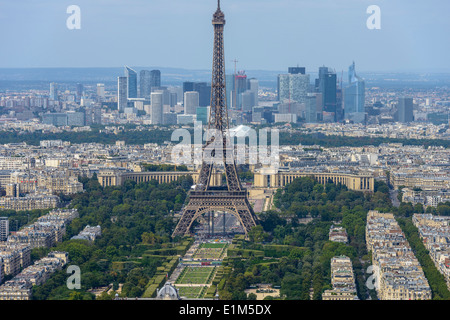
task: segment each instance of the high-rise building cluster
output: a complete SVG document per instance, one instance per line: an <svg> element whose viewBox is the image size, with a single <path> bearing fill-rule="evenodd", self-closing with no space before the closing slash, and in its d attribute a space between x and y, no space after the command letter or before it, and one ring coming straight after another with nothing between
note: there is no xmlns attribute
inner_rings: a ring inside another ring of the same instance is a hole
<svg viewBox="0 0 450 320"><path fill-rule="evenodd" d="M297 117L273 117L274 122L280 122L291 119L289 122L297 122L297 119L303 119L306 123L327 122L335 122L345 120L349 120L356 123L365 123L366 119L365 110L365 83L363 79L356 75L355 68L355 62L349 67L348 76L349 74L348 84L344 86L342 79L339 82L336 72L330 68L325 66L319 67L318 76L313 85L310 79L310 75L306 73L306 68L302 67L290 67L287 74L280 74L278 77L278 108L277 112L280 114L295 114Z"/></svg>
<svg viewBox="0 0 450 320"><path fill-rule="evenodd" d="M167 87L161 86L161 70L141 70L139 74L139 86L137 72L128 66L125 66L125 76L118 76L117 89L117 107L119 114L123 114L129 119L133 120L140 115L145 115L149 118L143 122L146 124L159 125L172 125L177 124L178 115L175 111L179 97L183 95L181 88L175 87Z"/></svg>
<svg viewBox="0 0 450 320"><path fill-rule="evenodd" d="M196 121L202 122L205 126L209 120L211 97L211 84L206 82L184 81L180 87L161 87L161 72L157 70L144 70L140 71L139 94L136 95L135 85L138 73L129 67L125 67L125 76L118 77L117 90L117 103L119 112L127 115L132 120L140 112L148 116L148 121L144 124L165 125L191 125ZM230 119L234 123L249 123L253 121L252 116L253 108L258 106L259 83L256 78L248 79L244 71L240 71L226 77L227 101Z"/></svg>
<svg viewBox="0 0 450 320"><path fill-rule="evenodd" d="M244 112L251 112L253 107L258 105L259 81L255 78L250 78L250 80L244 71L237 71L233 74L226 75L226 82L227 104L228 109L233 110L238 110Z"/></svg>
<svg viewBox="0 0 450 320"><path fill-rule="evenodd" d="M308 125L333 124L373 124L382 126L386 124L409 125L426 122L430 123L449 124L448 93L438 88L430 93L419 89L407 90L397 89L387 90L382 87L366 86L366 81L357 74L355 61L348 68L347 76L337 74L333 68L322 66L315 72L307 71L305 67L288 67L287 72L259 80L242 71L226 74L226 98L230 125L251 124L274 124L295 123ZM25 122L34 119L39 119L39 123L68 130L76 128L82 129L98 124L191 125L197 120L206 125L210 113L211 83L203 81L183 81L178 85L172 84L180 80L172 75L167 76L170 86L161 86L161 70L140 70L125 66L123 74L112 81L92 84L82 83L71 84L51 82L48 90L10 93L0 93L0 107L5 107L9 113L2 116L6 120ZM151 99L153 93L162 93L162 100L156 96L158 102L152 104Z"/></svg>

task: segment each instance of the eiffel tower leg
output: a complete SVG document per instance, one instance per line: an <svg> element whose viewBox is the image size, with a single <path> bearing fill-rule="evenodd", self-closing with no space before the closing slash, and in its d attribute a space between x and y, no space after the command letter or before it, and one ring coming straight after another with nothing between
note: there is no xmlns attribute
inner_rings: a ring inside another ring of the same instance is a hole
<svg viewBox="0 0 450 320"><path fill-rule="evenodd" d="M225 236L226 232L225 224L226 222L226 216L224 212L223 214L223 233Z"/></svg>
<svg viewBox="0 0 450 320"><path fill-rule="evenodd" d="M208 219L208 236L211 236L211 212L209 212L207 213Z"/></svg>
<svg viewBox="0 0 450 320"><path fill-rule="evenodd" d="M214 236L214 211L212 211L210 212L211 222L211 236Z"/></svg>
<svg viewBox="0 0 450 320"><path fill-rule="evenodd" d="M246 238L248 238L248 233L255 225L256 227L256 217L250 204L246 198L242 200L236 200L235 205L235 209L236 215L238 218L244 230Z"/></svg>
<svg viewBox="0 0 450 320"><path fill-rule="evenodd" d="M183 236L187 234L189 234L190 228L195 218L198 208L193 208L195 207L188 205L182 213L181 217L172 235L172 237L178 236Z"/></svg>

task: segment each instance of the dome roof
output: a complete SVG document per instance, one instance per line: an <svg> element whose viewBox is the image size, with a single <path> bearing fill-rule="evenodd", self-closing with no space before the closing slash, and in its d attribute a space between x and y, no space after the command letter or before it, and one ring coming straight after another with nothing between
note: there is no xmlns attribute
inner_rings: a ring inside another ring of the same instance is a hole
<svg viewBox="0 0 450 320"><path fill-rule="evenodd" d="M178 292L178 291L170 282L166 282L164 286L158 291L157 295L157 299L170 300L179 300L180 298Z"/></svg>

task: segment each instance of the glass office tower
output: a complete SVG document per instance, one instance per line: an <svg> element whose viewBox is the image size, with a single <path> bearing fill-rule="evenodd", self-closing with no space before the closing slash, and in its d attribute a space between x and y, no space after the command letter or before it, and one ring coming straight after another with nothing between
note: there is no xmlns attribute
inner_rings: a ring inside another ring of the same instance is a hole
<svg viewBox="0 0 450 320"><path fill-rule="evenodd" d="M151 93L151 72L148 70L142 70L140 73L140 97L143 98L149 98Z"/></svg>
<svg viewBox="0 0 450 320"><path fill-rule="evenodd" d="M365 122L365 83L363 79L356 75L355 69L355 65L354 61L350 67L349 66L348 79L349 85L344 88L344 106L345 118L353 121L357 123Z"/></svg>
<svg viewBox="0 0 450 320"><path fill-rule="evenodd" d="M137 98L137 72L127 66L125 66L125 74L127 78L128 94L127 98Z"/></svg>

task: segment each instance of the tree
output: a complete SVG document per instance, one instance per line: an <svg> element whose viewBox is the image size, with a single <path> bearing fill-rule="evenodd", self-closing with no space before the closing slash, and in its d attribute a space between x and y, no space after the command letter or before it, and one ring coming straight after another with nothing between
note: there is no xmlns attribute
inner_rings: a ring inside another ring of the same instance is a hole
<svg viewBox="0 0 450 320"><path fill-rule="evenodd" d="M414 212L414 209L411 203L410 202L406 203L402 202L399 207L398 210L399 215L406 217L410 217Z"/></svg>
<svg viewBox="0 0 450 320"><path fill-rule="evenodd" d="M153 232L145 232L141 234L142 242L142 243L147 244L154 244L156 242L156 238Z"/></svg>
<svg viewBox="0 0 450 320"><path fill-rule="evenodd" d="M254 293L249 293L247 296L247 300L257 300L257 295Z"/></svg>
<svg viewBox="0 0 450 320"><path fill-rule="evenodd" d="M277 212L273 211L269 211L265 212L260 215L261 224L263 227L265 231L272 232L275 228L276 226L285 224L285 220L281 218Z"/></svg>
<svg viewBox="0 0 450 320"><path fill-rule="evenodd" d="M287 273L283 278L281 284L281 288L280 293L285 296L287 300L297 300L301 299L302 295L303 281L301 276L296 274L291 273Z"/></svg>
<svg viewBox="0 0 450 320"><path fill-rule="evenodd" d="M262 226L261 225L257 225L257 226L252 227L248 234L250 241L251 241L255 243L259 243L263 241L265 237L265 234Z"/></svg>
<svg viewBox="0 0 450 320"><path fill-rule="evenodd" d="M440 215L446 216L450 216L450 205L448 205L448 201L447 203L443 204L442 203L438 205L437 210L437 211L439 214Z"/></svg>
<svg viewBox="0 0 450 320"><path fill-rule="evenodd" d="M422 204L420 203L418 203L414 205L414 213L424 213L424 208Z"/></svg>

